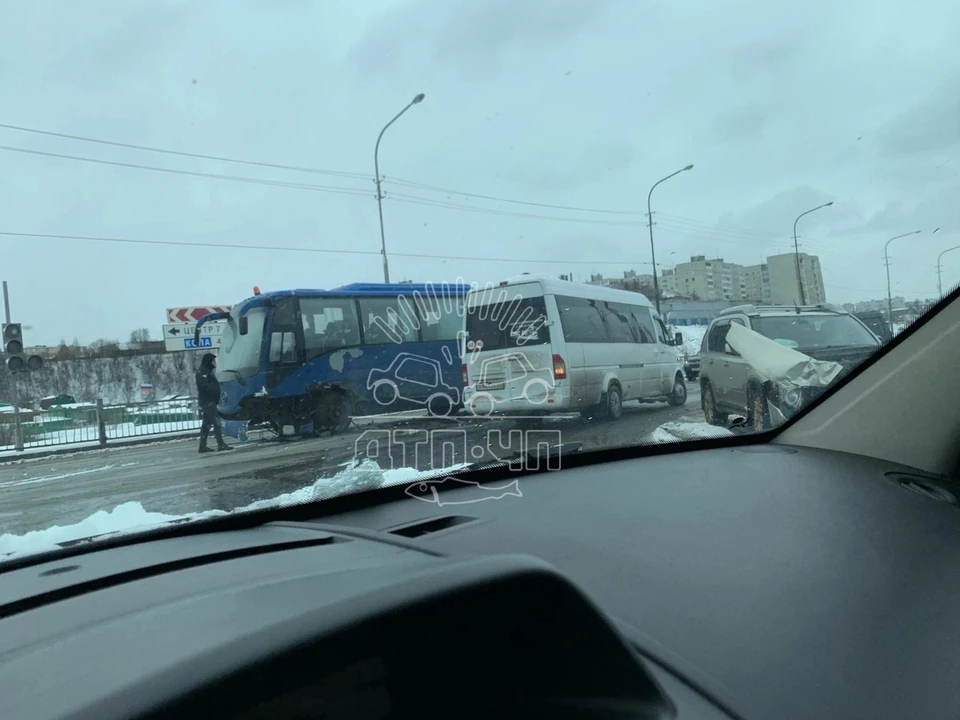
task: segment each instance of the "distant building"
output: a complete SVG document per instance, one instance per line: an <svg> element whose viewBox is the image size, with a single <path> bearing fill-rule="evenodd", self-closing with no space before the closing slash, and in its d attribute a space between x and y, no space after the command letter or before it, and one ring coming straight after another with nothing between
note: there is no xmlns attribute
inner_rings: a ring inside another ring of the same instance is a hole
<svg viewBox="0 0 960 720"><path fill-rule="evenodd" d="M769 267L766 263L746 267L741 270L742 288L742 300L747 303L754 304L771 304L771 297Z"/></svg>
<svg viewBox="0 0 960 720"><path fill-rule="evenodd" d="M819 257L804 253L799 253L800 274L803 290L803 298L798 283L797 257L793 252L767 257L767 264L769 271L770 303L776 305L790 305L804 302L809 305L827 303Z"/></svg>
<svg viewBox="0 0 960 720"><path fill-rule="evenodd" d="M713 300L743 301L745 292L744 279L742 275L743 266L726 262L721 258L708 258L702 255L692 256L689 262L677 264L673 270L663 270L661 274L661 284L663 288L680 295L704 301Z"/></svg>
<svg viewBox="0 0 960 720"><path fill-rule="evenodd" d="M678 326L699 325L706 325L722 310L733 305L733 302L725 300L702 301L690 300L670 299L661 302L661 309L667 323Z"/></svg>

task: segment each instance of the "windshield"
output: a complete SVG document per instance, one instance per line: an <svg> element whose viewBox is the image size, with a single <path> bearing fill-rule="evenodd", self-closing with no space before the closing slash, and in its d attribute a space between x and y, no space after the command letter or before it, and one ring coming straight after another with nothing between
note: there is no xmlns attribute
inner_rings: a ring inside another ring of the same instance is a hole
<svg viewBox="0 0 960 720"><path fill-rule="evenodd" d="M960 7L946 2L629 0L383 0L379 2L209 2L102 0L98 3L39 0L0 3L0 47L8 72L0 73L0 238L5 296L0 367L0 560L82 538L322 499L470 468L559 445L602 458L639 446L736 442L743 434L769 438L894 342L960 282L957 103Z"/></svg>
<svg viewBox="0 0 960 720"><path fill-rule="evenodd" d="M860 322L848 315L793 315L791 316L758 317L752 319L752 326L755 331L769 338L787 346L810 350L848 346L874 348L879 346L879 341Z"/></svg>
<svg viewBox="0 0 960 720"><path fill-rule="evenodd" d="M218 361L217 368L226 380L249 377L257 373L260 365L261 349L267 313L266 308L256 308L246 313L248 326L246 334L241 336L237 319L232 314L228 322L222 323L221 344L218 351Z"/></svg>

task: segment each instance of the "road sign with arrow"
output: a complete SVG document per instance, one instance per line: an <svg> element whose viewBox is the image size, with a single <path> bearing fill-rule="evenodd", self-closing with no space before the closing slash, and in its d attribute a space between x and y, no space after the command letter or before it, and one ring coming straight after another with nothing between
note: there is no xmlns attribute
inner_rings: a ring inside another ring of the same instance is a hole
<svg viewBox="0 0 960 720"><path fill-rule="evenodd" d="M221 343L221 338L225 321L213 321L205 324L200 328L201 342L199 346L195 345L194 338L196 327L195 323L172 324L163 326L163 336L167 351L182 351L203 348L218 348Z"/></svg>

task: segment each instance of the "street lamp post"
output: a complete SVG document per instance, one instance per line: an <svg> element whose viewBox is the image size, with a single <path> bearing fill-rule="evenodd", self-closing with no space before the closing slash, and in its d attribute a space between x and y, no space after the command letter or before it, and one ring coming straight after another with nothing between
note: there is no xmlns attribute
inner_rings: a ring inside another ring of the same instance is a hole
<svg viewBox="0 0 960 720"><path fill-rule="evenodd" d="M938 281L938 294L941 299L943 296L942 290L941 273L941 260L943 255L951 251L960 249L960 245L958 245L947 249L940 253L937 260L937 266L936 266Z"/></svg>
<svg viewBox="0 0 960 720"><path fill-rule="evenodd" d="M648 194L648 220L650 239L654 282L655 302L657 313L660 314L659 287L656 264L653 231L651 200L653 191L659 184L683 172L691 170L694 166L691 164L669 175L656 182L651 188Z"/></svg>
<svg viewBox="0 0 960 720"><path fill-rule="evenodd" d="M383 127L378 136L375 147L375 176L381 239L381 251L383 262L384 283L389 283L389 271L385 243L384 220L383 222L382 204L381 179L379 170L378 157L379 148L382 137L388 128L408 110L414 105L423 101L425 95L420 93Z"/></svg>
<svg viewBox="0 0 960 720"><path fill-rule="evenodd" d="M896 236L888 240L885 245L884 257L886 268L886 275L888 295L888 322L890 329L891 335L894 335L892 313L892 298L890 274L890 267L888 253L889 244L894 240L921 233L921 230L911 232Z"/></svg>
<svg viewBox="0 0 960 720"><path fill-rule="evenodd" d="M793 228L793 236L795 248L795 257L798 287L798 291L800 295L800 305L802 306L806 304L805 294L802 282L802 275L800 266L800 262L797 233L797 224L800 218L806 215L826 207L832 206L833 201L831 201L811 209L800 214L795 220Z"/></svg>

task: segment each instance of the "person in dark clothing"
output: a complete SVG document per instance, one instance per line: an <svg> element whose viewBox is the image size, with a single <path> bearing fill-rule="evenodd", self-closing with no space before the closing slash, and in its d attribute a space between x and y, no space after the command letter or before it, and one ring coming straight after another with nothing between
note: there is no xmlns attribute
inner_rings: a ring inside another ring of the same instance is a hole
<svg viewBox="0 0 960 720"><path fill-rule="evenodd" d="M219 451L233 449L223 441L222 429L217 407L220 397L220 386L215 374L216 356L209 352L203 356L200 366L195 375L198 395L198 403L202 418L199 453L203 453L212 451L207 445L207 438L212 427Z"/></svg>

